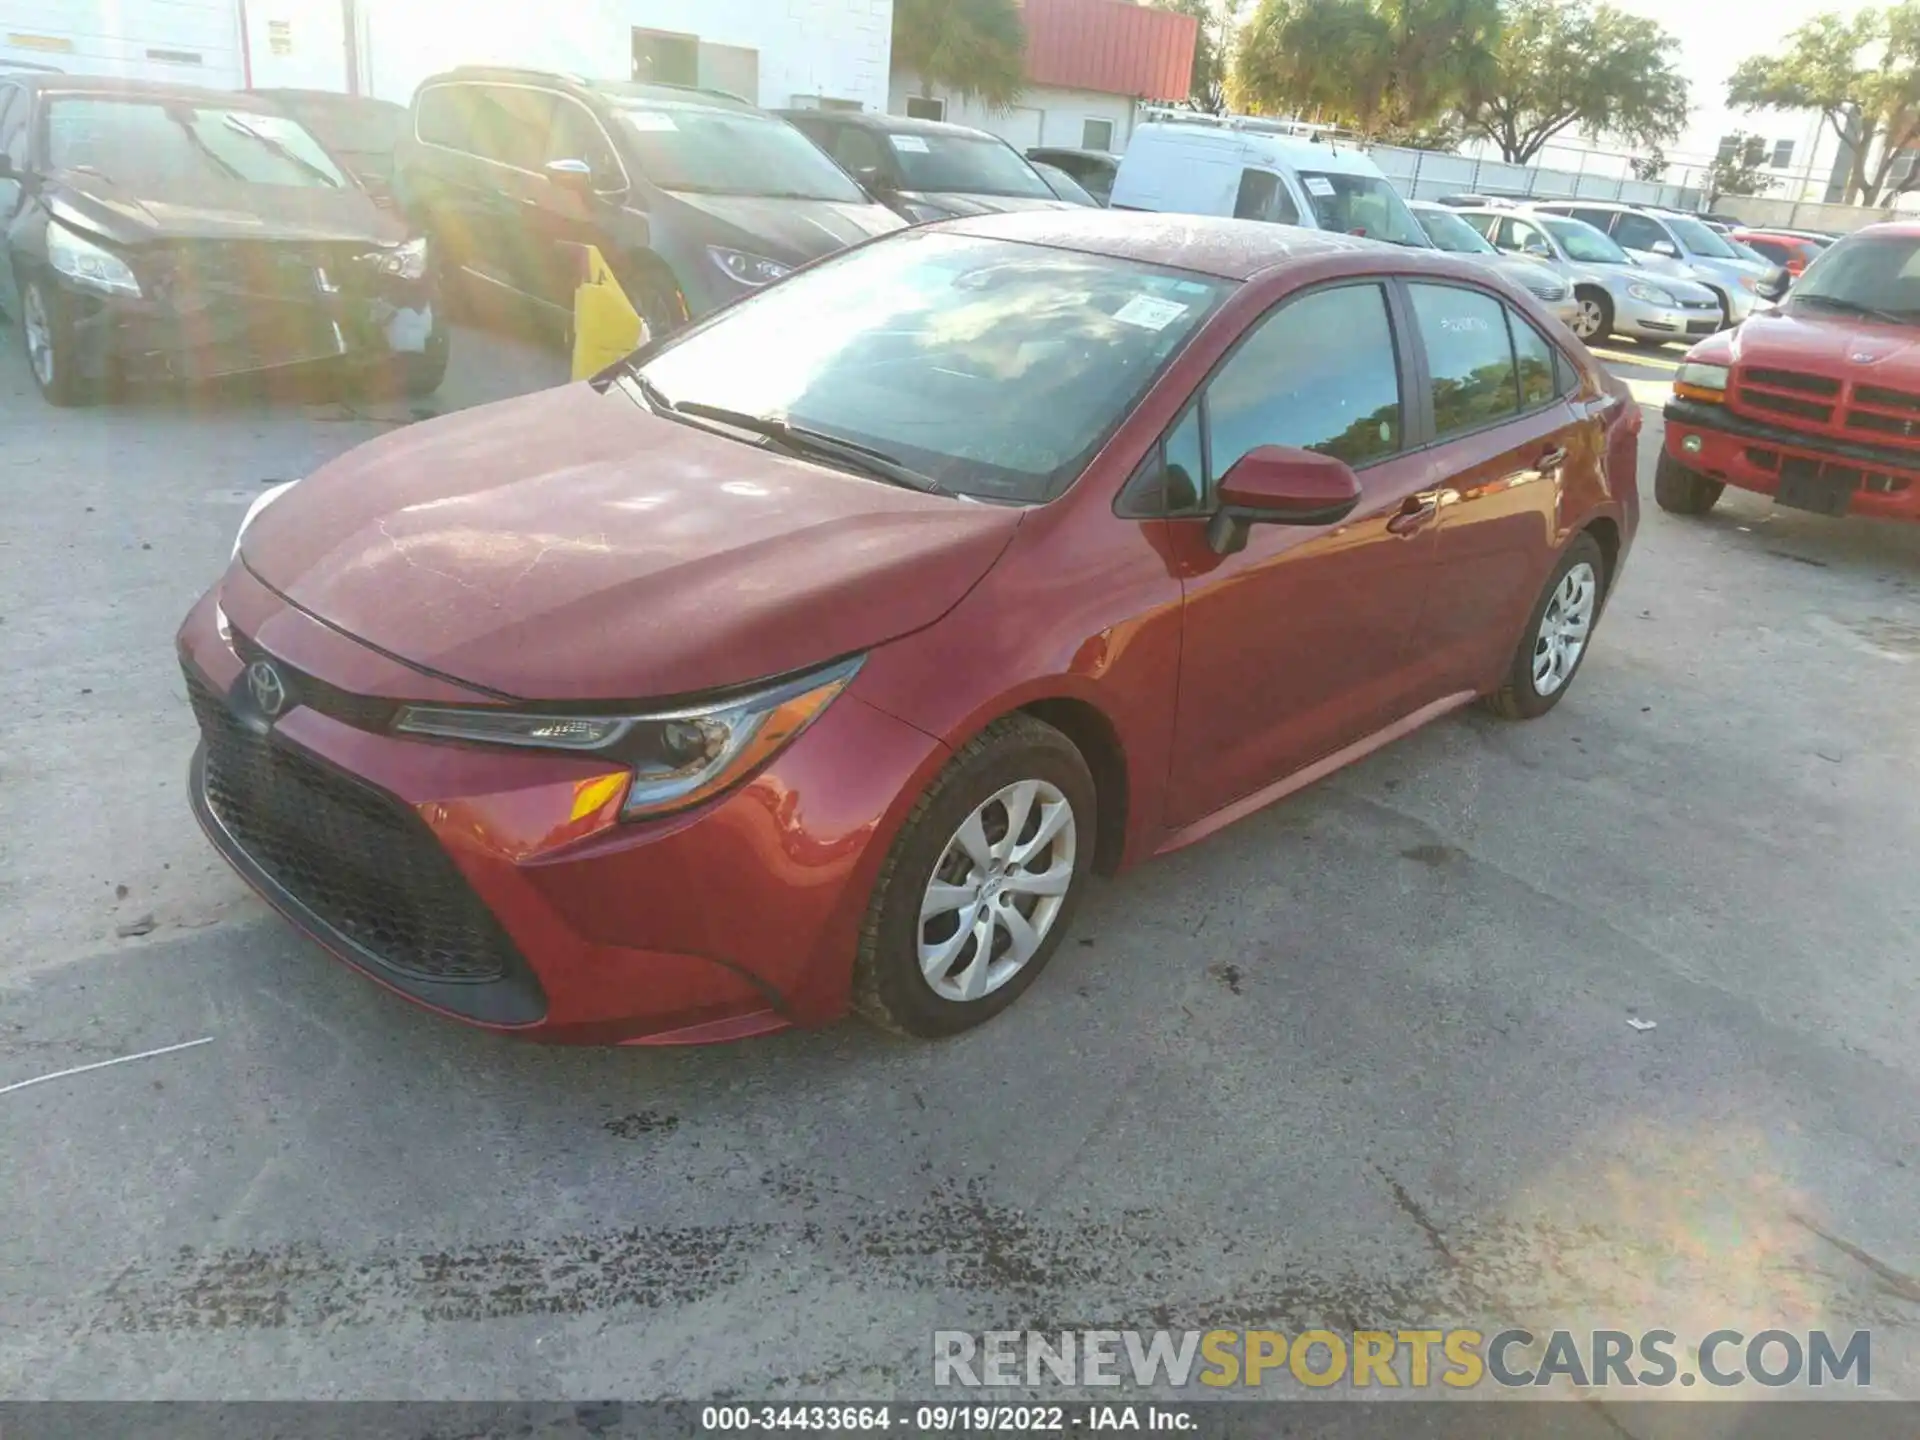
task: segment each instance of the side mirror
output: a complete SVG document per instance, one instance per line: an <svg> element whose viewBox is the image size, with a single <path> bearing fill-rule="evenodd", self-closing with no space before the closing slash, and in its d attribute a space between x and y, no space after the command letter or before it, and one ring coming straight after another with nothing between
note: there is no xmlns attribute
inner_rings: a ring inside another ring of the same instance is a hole
<svg viewBox="0 0 1920 1440"><path fill-rule="evenodd" d="M590 194L593 189L593 173L590 165L582 159L556 159L545 165L545 173L549 181L557 187L578 194Z"/></svg>
<svg viewBox="0 0 1920 1440"><path fill-rule="evenodd" d="M1361 496L1359 481L1344 461L1303 449L1281 446L1263 446L1252 450L1235 462L1218 483L1218 507L1209 522L1207 536L1210 549L1223 556L1245 548L1249 526L1255 522L1317 527L1337 523L1353 511Z"/></svg>
<svg viewBox="0 0 1920 1440"><path fill-rule="evenodd" d="M1678 258L1679 252L1672 242L1663 239L1655 241L1651 247L1652 252L1667 258Z"/></svg>
<svg viewBox="0 0 1920 1440"><path fill-rule="evenodd" d="M1759 298L1776 303L1785 297L1791 288L1793 278L1786 268L1774 268L1755 282L1755 293Z"/></svg>

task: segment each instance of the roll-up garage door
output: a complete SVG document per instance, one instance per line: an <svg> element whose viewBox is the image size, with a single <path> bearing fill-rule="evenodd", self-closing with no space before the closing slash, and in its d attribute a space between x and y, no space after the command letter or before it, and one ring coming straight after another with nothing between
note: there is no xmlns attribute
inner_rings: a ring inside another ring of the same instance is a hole
<svg viewBox="0 0 1920 1440"><path fill-rule="evenodd" d="M0 70L10 63L48 68L74 74L116 75L233 89L243 85L238 0L0 0Z"/></svg>

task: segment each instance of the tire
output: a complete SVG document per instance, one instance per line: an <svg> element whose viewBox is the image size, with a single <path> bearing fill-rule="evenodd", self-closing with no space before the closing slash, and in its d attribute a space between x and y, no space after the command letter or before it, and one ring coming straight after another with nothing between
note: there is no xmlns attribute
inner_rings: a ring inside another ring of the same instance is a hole
<svg viewBox="0 0 1920 1440"><path fill-rule="evenodd" d="M1708 287L1714 295L1720 306L1720 322L1719 329L1723 331L1733 327L1733 322L1731 318L1730 303L1726 294L1714 287Z"/></svg>
<svg viewBox="0 0 1920 1440"><path fill-rule="evenodd" d="M1482 700L1486 708L1503 719L1520 720L1536 718L1551 710L1570 688L1591 645L1591 635L1605 599L1606 567L1604 555L1592 536L1583 532L1566 548L1535 604L1503 685ZM1545 654L1557 638L1562 643L1549 663L1551 672L1544 683L1538 676ZM1577 648L1568 658L1564 642L1571 638L1570 622L1581 615Z"/></svg>
<svg viewBox="0 0 1920 1440"><path fill-rule="evenodd" d="M660 264L641 263L637 266L615 266L615 277L629 302L645 324L648 338L653 339L672 332L687 323L681 289L671 272Z"/></svg>
<svg viewBox="0 0 1920 1440"><path fill-rule="evenodd" d="M878 1026L909 1036L932 1039L978 1026L1012 1004L1037 978L1068 930L1092 863L1097 820L1095 787L1084 757L1064 734L1029 715L1013 714L998 720L961 748L916 803L881 868L861 934L852 987L853 1009ZM1037 846L1044 826L1058 827L1042 846L1010 865L1008 828L1020 810L1026 847ZM961 831L972 818L982 822L972 845L989 859L984 868L972 857ZM1047 894L1013 882L1013 876L1046 877ZM980 924L987 925L986 965L981 964ZM1032 945L1024 961L1016 959L1021 935ZM922 913L929 898L953 902ZM946 893L931 897L936 881Z"/></svg>
<svg viewBox="0 0 1920 1440"><path fill-rule="evenodd" d="M404 395L410 398L423 398L436 392L444 380L450 358L450 338L446 327L431 332L425 349L417 353L393 355L365 367L348 372L346 386L348 393L384 398Z"/></svg>
<svg viewBox="0 0 1920 1440"><path fill-rule="evenodd" d="M1661 509L1676 515L1699 516L1711 511L1723 493L1724 484L1690 470L1663 450L1657 462L1655 476L1655 500Z"/></svg>
<svg viewBox="0 0 1920 1440"><path fill-rule="evenodd" d="M1611 333L1614 317L1612 302L1605 291L1589 287L1582 287L1575 290L1580 309L1570 326L1576 336L1586 344L1601 343Z"/></svg>
<svg viewBox="0 0 1920 1440"><path fill-rule="evenodd" d="M79 374L72 320L65 296L36 278L24 281L19 288L22 313L19 326L23 339L23 350L37 389L48 403L61 408L84 404L92 398L92 391Z"/></svg>

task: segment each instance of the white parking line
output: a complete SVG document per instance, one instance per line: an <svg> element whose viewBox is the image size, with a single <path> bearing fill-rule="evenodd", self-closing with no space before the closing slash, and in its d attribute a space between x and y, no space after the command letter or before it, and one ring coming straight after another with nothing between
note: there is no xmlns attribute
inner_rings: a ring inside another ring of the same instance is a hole
<svg viewBox="0 0 1920 1440"><path fill-rule="evenodd" d="M1677 371L1681 362L1677 359L1668 357L1665 352L1646 350L1622 351L1590 347L1590 351L1598 357L1625 365L1646 367Z"/></svg>

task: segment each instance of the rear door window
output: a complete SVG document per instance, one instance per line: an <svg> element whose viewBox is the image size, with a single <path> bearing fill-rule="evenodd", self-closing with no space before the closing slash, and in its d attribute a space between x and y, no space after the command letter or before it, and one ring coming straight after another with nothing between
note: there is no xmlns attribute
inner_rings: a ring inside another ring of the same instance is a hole
<svg viewBox="0 0 1920 1440"><path fill-rule="evenodd" d="M1514 351L1522 412L1539 408L1557 399L1564 391L1556 366L1557 349L1525 318L1508 308L1507 317Z"/></svg>
<svg viewBox="0 0 1920 1440"><path fill-rule="evenodd" d="M887 173L886 158L880 138L872 132L853 126L839 126L828 148L829 153L847 172L858 175L863 170L876 172L883 176Z"/></svg>
<svg viewBox="0 0 1920 1440"><path fill-rule="evenodd" d="M1604 232L1608 232L1611 228L1616 212L1582 207L1575 207L1561 212L1592 225Z"/></svg>
<svg viewBox="0 0 1920 1440"><path fill-rule="evenodd" d="M1300 219L1298 208L1280 177L1272 172L1255 169L1245 169L1241 175L1233 216L1282 224L1297 225Z"/></svg>
<svg viewBox="0 0 1920 1440"><path fill-rule="evenodd" d="M457 85L439 85L422 92L417 103L416 134L421 142L470 153L473 146L471 112L472 87Z"/></svg>
<svg viewBox="0 0 1920 1440"><path fill-rule="evenodd" d="M1512 339L1508 329L1505 305L1490 295L1463 287L1417 283L1407 286L1428 359L1436 438L1443 439L1504 421L1518 413L1520 394Z"/></svg>
<svg viewBox="0 0 1920 1440"><path fill-rule="evenodd" d="M1657 245L1664 243L1672 249L1672 243L1663 227L1648 217L1629 213L1620 213L1613 231L1613 239L1624 248L1646 252L1653 251Z"/></svg>

